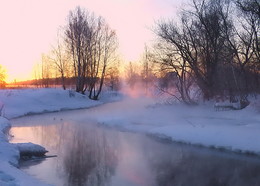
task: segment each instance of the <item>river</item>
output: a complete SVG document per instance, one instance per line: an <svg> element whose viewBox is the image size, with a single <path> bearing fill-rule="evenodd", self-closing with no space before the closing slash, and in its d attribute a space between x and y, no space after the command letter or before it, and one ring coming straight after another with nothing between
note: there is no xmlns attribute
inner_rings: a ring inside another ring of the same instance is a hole
<svg viewBox="0 0 260 186"><path fill-rule="evenodd" d="M12 124L11 134L14 136L10 142L31 142L42 145L49 151L47 155L56 155L58 157L26 161L21 161L20 165L20 169L46 183L59 186L90 185L92 186L97 185L130 186L135 185L146 186L160 185L165 186L169 185L196 186L217 186L230 185L242 186L246 185L255 186L259 185L260 181L260 158L249 156L217 151L215 150L162 141L142 134L127 132L101 126L88 116L91 109L68 111L23 117L11 120Z"/></svg>

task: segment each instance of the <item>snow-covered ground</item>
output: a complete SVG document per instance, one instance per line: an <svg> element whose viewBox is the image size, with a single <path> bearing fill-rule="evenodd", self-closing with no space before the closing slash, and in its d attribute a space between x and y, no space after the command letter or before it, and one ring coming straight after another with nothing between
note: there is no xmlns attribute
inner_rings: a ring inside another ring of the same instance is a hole
<svg viewBox="0 0 260 186"><path fill-rule="evenodd" d="M39 182L40 181L31 177L25 173L16 168L18 165L19 156L21 150L30 149L33 147L37 152L41 147L34 148L36 147L34 145L29 143L25 144L12 144L8 143L8 137L7 133L11 126L9 119L26 115L40 113L74 109L94 107L95 106L100 105L106 102L111 102L122 98L119 96L115 96L116 93L112 92L109 92L103 95L101 100L97 101L89 100L86 96L67 90L66 91L59 89L8 89L6 90L0 90L0 186L4 186L6 185L10 186L17 185L21 186L42 185L47 185Z"/></svg>
<svg viewBox="0 0 260 186"><path fill-rule="evenodd" d="M196 145L229 150L237 152L252 153L260 155L260 113L254 106L250 106L242 110L237 110L215 111L213 105L214 104L204 104L197 106L187 106L179 104L168 105L160 104L150 104L155 101L148 98L138 98L134 99L125 99L123 102L113 103L113 110L109 104L101 106L104 110L98 112L97 116L92 115L92 117L96 117L99 123L117 127L128 130L140 132L178 142Z"/></svg>
<svg viewBox="0 0 260 186"><path fill-rule="evenodd" d="M3 186L9 186L22 185L26 186L35 185L40 185L38 186L44 185L37 180L28 175L24 172L23 172L16 168L18 165L19 156L19 152L18 147L14 144L12 144L8 143L8 141L6 133L9 129L11 125L10 126L10 122L6 119L2 117L0 117L0 185Z"/></svg>
<svg viewBox="0 0 260 186"><path fill-rule="evenodd" d="M87 96L68 90L56 89L49 88L47 89L18 89L14 90L10 89L6 90L0 90L0 110L2 105L4 105L2 113L6 118L13 118L30 114L49 112L57 111L74 109L91 107L99 105L107 101L111 101L113 99L117 99L117 97L113 96L114 92L110 92L102 96L100 101L94 101L87 98Z"/></svg>
<svg viewBox="0 0 260 186"><path fill-rule="evenodd" d="M4 108L3 113L8 119L21 116L26 114L57 111L67 109L85 108L100 105L90 110L80 117L75 119L79 121L84 121L87 117L105 125L131 131L139 132L164 138L179 142L229 150L240 152L248 152L260 155L260 109L259 100L252 100L252 104L242 110L236 110L218 111L214 110L213 103L203 103L198 106L189 107L181 104L174 104L170 105L164 104L158 104L158 99L132 94L132 96L125 96L123 100L102 105L102 103L111 101L115 98L110 94L104 95L100 101L92 101L88 99L83 95L77 94L70 96L69 91L65 91L58 89L27 89L23 90L0 90L0 100ZM9 121L1 117L0 124L0 185L6 183L22 185L29 185L28 180L33 184L37 180L31 179L27 179L27 175L10 165L17 165L17 159L18 153L17 148L8 143L6 137L3 133L10 125Z"/></svg>

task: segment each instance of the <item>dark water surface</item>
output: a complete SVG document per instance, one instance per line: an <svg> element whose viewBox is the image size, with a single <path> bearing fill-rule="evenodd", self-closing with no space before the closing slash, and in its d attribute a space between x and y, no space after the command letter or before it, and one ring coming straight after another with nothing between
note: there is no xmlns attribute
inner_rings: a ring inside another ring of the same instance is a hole
<svg viewBox="0 0 260 186"><path fill-rule="evenodd" d="M89 119L84 115L86 111L82 111L71 111L33 116L30 116L12 120L13 127L10 132L15 136L11 142L33 142L44 146L49 151L48 155L56 155L59 157L32 161L21 162L20 168L29 174L49 184L61 186L71 185L75 186L88 185L92 186L99 185L132 186L132 185L149 186L157 185L168 186L224 186L228 185L233 186L260 186L260 158L215 151L207 149L172 143L163 143L144 135L118 131L99 126Z"/></svg>

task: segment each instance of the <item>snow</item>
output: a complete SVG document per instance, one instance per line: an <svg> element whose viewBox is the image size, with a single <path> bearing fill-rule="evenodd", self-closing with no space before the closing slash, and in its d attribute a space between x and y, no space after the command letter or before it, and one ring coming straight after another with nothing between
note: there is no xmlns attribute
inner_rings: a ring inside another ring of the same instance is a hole
<svg viewBox="0 0 260 186"><path fill-rule="evenodd" d="M178 142L196 145L229 150L236 152L252 153L260 155L260 116L260 104L259 100L252 100L250 105L242 110L227 110L215 111L213 102L202 103L197 106L187 106L180 104L161 104L156 98L137 95L124 97L116 96L112 93L102 95L101 101L93 101L80 94L75 93L74 96L70 96L71 92L58 89L25 89L21 90L0 90L0 103L4 106L2 112L5 117L9 119L35 113L39 113L98 106L90 110L80 117L74 119L82 123L86 118L107 126L114 127L124 130L142 133ZM37 185L45 184L35 179L30 177L13 166L17 166L17 161L19 157L19 150L17 145L8 143L7 137L4 133L10 128L10 122L3 117L0 117L0 185ZM102 104L119 98L123 100L117 102Z"/></svg>
<svg viewBox="0 0 260 186"><path fill-rule="evenodd" d="M105 100L98 101L94 101L86 98L88 97L79 93L75 93L71 97L71 90L66 90L49 88L47 89L30 89L0 90L0 103L4 105L3 115L8 118L13 118L25 115L40 113L74 109L85 108L94 106L102 104Z"/></svg>
<svg viewBox="0 0 260 186"><path fill-rule="evenodd" d="M18 161L20 157L20 153L28 152L29 151L34 153L38 152L42 152L47 151L42 147L32 143L18 144L12 144L8 143L8 130L10 129L11 125L8 119L19 117L26 115L41 113L58 111L65 110L87 108L95 106L100 105L108 101L116 101L122 98L113 92L109 92L104 95L102 95L103 99L96 101L90 100L84 95L74 92L70 90L54 89L9 89L5 90L0 90L0 186L11 185L28 186L32 185L36 185L40 186L45 184L36 179L31 177L25 173L16 168L18 165Z"/></svg>
<svg viewBox="0 0 260 186"><path fill-rule="evenodd" d="M1 143L3 141L7 141L6 135L4 133L8 132L8 130L9 130L11 126L9 121L5 118L4 117L0 117L0 139Z"/></svg>
<svg viewBox="0 0 260 186"><path fill-rule="evenodd" d="M118 103L113 103L113 109L109 109L109 105L103 105L103 111L98 111L98 116L91 116L96 117L99 123L119 128L124 130L128 130L136 132L143 132L149 135L164 137L173 141L196 145L229 150L237 152L252 153L260 155L260 122L259 111L254 107L248 107L242 110L237 110L215 111L213 104L202 105L189 107L184 105L177 104L169 105L160 105L156 104L152 105L153 100L143 97L141 98L131 99Z"/></svg>
<svg viewBox="0 0 260 186"><path fill-rule="evenodd" d="M3 186L12 186L19 185L23 186L37 185L42 186L46 184L41 183L37 180L31 177L25 173L16 168L18 165L19 155L19 151L17 148L17 146L9 143L7 138L6 133L10 127L10 122L6 119L2 117L0 117L0 185Z"/></svg>
<svg viewBox="0 0 260 186"><path fill-rule="evenodd" d="M31 143L32 142L27 143L17 143L13 145L16 145L20 153L20 156L42 156L46 153L48 152L45 148L39 145Z"/></svg>

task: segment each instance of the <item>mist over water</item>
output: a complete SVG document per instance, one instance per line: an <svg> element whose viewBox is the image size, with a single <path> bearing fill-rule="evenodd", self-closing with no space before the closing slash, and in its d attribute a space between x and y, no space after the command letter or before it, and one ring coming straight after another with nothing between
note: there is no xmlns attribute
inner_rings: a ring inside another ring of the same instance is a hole
<svg viewBox="0 0 260 186"><path fill-rule="evenodd" d="M237 155L172 143L166 143L156 139L151 138L141 134L118 131L112 128L105 128L97 124L96 117L100 115L104 118L112 120L116 114L115 110L126 109L126 113L130 109L133 98L125 99L125 104L109 104L90 109L64 112L25 117L12 120L13 126L11 133L15 136L11 142L32 142L45 146L49 151L49 155L57 154L58 158L50 158L38 161L29 161L21 163L21 169L47 183L57 185L114 185L118 186L123 185L176 185L198 185L202 186L207 185L249 185L256 186L260 181L260 160L256 158ZM141 104L135 108L137 109L149 101L141 99L136 102ZM127 113L130 120L133 113ZM114 109L112 116L108 114Z"/></svg>
<svg viewBox="0 0 260 186"><path fill-rule="evenodd" d="M156 88L152 85L148 85L147 87L144 83L140 82L137 82L133 85L127 85L126 83L122 86L121 91L121 92L129 97L134 98L147 97L151 98L155 98L155 96Z"/></svg>

